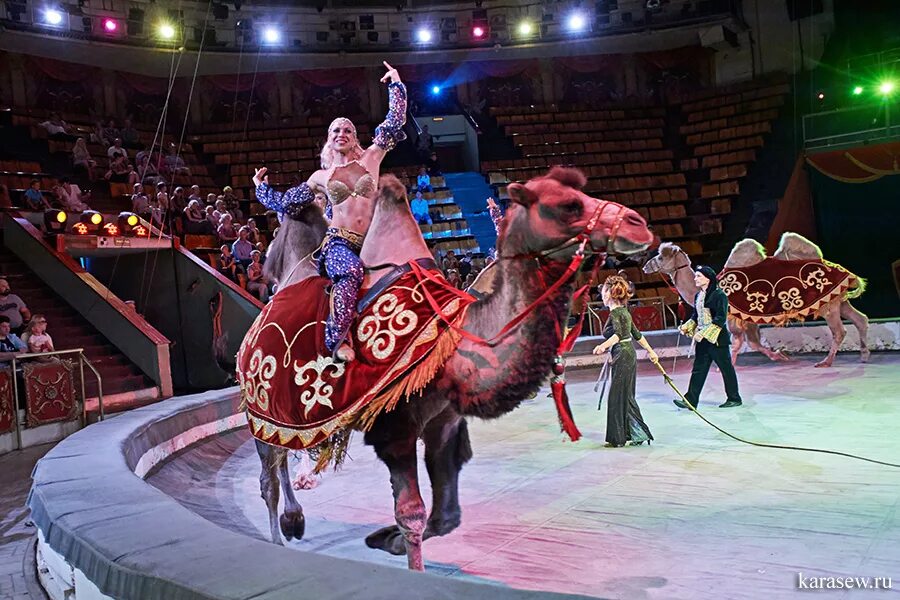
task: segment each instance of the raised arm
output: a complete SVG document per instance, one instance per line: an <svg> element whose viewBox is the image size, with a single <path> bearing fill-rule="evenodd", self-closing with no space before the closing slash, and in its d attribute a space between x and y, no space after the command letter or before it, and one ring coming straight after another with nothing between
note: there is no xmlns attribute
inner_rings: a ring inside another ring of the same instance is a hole
<svg viewBox="0 0 900 600"><path fill-rule="evenodd" d="M366 152L372 154L380 161L385 153L395 148L397 144L407 138L403 128L406 122L407 102L407 94L405 85L401 81L397 70L386 62L383 62L387 72L381 79L382 83L388 82L389 108L384 121L376 128L372 146Z"/></svg>
<svg viewBox="0 0 900 600"><path fill-rule="evenodd" d="M500 225L502 217L503 216L501 211L495 200L491 196L487 200L487 205L490 217L494 225L496 234L499 236L500 232Z"/></svg>
<svg viewBox="0 0 900 600"><path fill-rule="evenodd" d="M253 178L257 200L269 210L275 210L281 218L285 214L290 215L315 200L315 195L308 182L302 183L283 192L279 192L270 186L268 182L266 167L260 167Z"/></svg>

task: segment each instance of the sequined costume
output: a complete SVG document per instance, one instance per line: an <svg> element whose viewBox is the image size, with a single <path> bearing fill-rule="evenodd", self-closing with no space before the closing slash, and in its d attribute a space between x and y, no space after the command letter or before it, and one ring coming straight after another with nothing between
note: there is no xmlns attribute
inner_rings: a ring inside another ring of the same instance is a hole
<svg viewBox="0 0 900 600"><path fill-rule="evenodd" d="M494 225L496 234L499 236L500 232L500 224L503 216L501 211L499 207L495 206L490 206L488 210L491 219Z"/></svg>
<svg viewBox="0 0 900 600"><path fill-rule="evenodd" d="M356 306L358 294L363 282L364 268L359 257L364 235L345 228L329 227L317 257L320 272L331 279L331 310L325 328L325 344L330 352L334 352L345 338L356 315ZM389 83L389 109L385 120L376 128L372 143L388 152L407 137L402 129L406 120L407 96L405 87L401 82ZM288 190L281 194L263 182L256 190L257 199L266 207L289 217L314 199L314 194L307 182ZM376 192L377 184L375 178L367 173L359 178L351 189L343 182L332 179L326 183L326 192L329 201L326 206L326 217L331 220L331 208L346 200L358 197L369 197Z"/></svg>

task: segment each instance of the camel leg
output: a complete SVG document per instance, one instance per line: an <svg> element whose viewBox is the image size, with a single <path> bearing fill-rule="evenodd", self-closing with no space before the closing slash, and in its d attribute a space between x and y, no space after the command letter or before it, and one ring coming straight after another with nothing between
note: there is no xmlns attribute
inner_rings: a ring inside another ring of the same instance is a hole
<svg viewBox="0 0 900 600"><path fill-rule="evenodd" d="M822 312L833 337L831 347L829 352L825 359L816 364L815 367L830 367L841 344L846 334L846 330L842 324L839 306L837 303L830 303Z"/></svg>
<svg viewBox="0 0 900 600"><path fill-rule="evenodd" d="M260 477L260 487L261 495L267 505L272 542L278 545L283 545L279 525L278 510L279 500L278 463L278 448L256 440L257 451L262 465Z"/></svg>
<svg viewBox="0 0 900 600"><path fill-rule="evenodd" d="M779 351L777 352L769 349L764 346L761 341L759 325L754 324L747 324L745 328L745 334L749 345L753 349L763 354L772 361L785 361L790 359Z"/></svg>
<svg viewBox="0 0 900 600"><path fill-rule="evenodd" d="M867 338L869 321L866 315L851 305L850 302L845 300L840 305L840 316L852 322L858 331L860 340L860 358L861 362L868 362L870 356L870 352L867 342Z"/></svg>
<svg viewBox="0 0 900 600"><path fill-rule="evenodd" d="M377 455L389 468L395 504L395 517L397 527L386 527L366 537L366 543L369 547L384 550L395 555L407 554L408 565L411 570L424 571L422 544L426 521L426 510L418 487L416 452L416 436L407 435L387 442L376 442L372 444Z"/></svg>
<svg viewBox="0 0 900 600"><path fill-rule="evenodd" d="M278 468L281 490L285 500L285 508L280 517L280 529L286 540L290 541L295 538L301 540L305 532L305 519L302 508L295 496L292 487L288 464L287 451L279 448L276 452L280 451L281 455Z"/></svg>
<svg viewBox="0 0 900 600"><path fill-rule="evenodd" d="M471 459L472 455L466 420L453 413L448 420L436 419L430 423L424 434L425 446L425 461L433 492L432 508L424 535L424 539L448 534L460 525L461 511L459 504L458 487L459 474L463 465Z"/></svg>
<svg viewBox="0 0 900 600"><path fill-rule="evenodd" d="M736 365L738 355L744 343L744 330L737 326L730 327L732 339L731 348L731 361L733 365Z"/></svg>

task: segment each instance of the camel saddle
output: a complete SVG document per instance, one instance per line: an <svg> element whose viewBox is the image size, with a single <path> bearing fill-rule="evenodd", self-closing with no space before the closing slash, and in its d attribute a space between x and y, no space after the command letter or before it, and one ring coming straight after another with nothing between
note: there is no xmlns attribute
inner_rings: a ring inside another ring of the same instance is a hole
<svg viewBox="0 0 900 600"><path fill-rule="evenodd" d="M820 309L834 300L844 300L856 298L865 291L865 281L840 265L824 260L781 260L771 257L750 266L723 269L719 275L719 286L729 297L729 315L741 321L759 324L783 325L791 321L818 315Z"/></svg>
<svg viewBox="0 0 900 600"><path fill-rule="evenodd" d="M324 325L329 313L329 278L313 277L280 290L264 308L247 333L237 355L237 376L252 435L263 442L290 449L312 449L318 458L317 470L341 462L352 430L368 430L380 413L391 410L398 402L423 389L455 351L461 336L448 324L459 325L474 298L450 286L431 260L418 261L432 277L423 277L421 269L413 270L410 264L401 265L361 296L357 317L349 335L357 358L348 364L334 359L324 346Z"/></svg>

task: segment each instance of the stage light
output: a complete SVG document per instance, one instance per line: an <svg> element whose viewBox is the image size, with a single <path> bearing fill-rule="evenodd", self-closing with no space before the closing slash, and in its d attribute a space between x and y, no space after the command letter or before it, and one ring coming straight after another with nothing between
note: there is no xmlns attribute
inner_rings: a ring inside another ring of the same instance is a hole
<svg viewBox="0 0 900 600"><path fill-rule="evenodd" d="M56 209L49 209L44 212L44 224L45 232L50 233L64 233L68 216L64 211Z"/></svg>
<svg viewBox="0 0 900 600"><path fill-rule="evenodd" d="M528 20L524 20L519 23L517 30L520 36L527 36L531 35L534 31L534 27L532 23Z"/></svg>
<svg viewBox="0 0 900 600"><path fill-rule="evenodd" d="M101 213L91 210L86 210L81 213L78 223L73 226L73 230L79 235L96 234L101 231L103 223L103 217Z"/></svg>
<svg viewBox="0 0 900 600"><path fill-rule="evenodd" d="M103 226L104 233L108 236L116 237L120 235L120 229L116 224L109 222Z"/></svg>
<svg viewBox="0 0 900 600"><path fill-rule="evenodd" d="M108 33L112 33L116 32L118 28L118 24L116 20L109 18L103 19L103 29Z"/></svg>
<svg viewBox="0 0 900 600"><path fill-rule="evenodd" d="M159 26L158 31L160 37L167 40L171 40L175 37L176 31L173 25L166 23L164 23Z"/></svg>
<svg viewBox="0 0 900 600"><path fill-rule="evenodd" d="M139 225L145 231L147 230L141 224L140 218L133 212L124 211L119 214L117 221L119 233L122 235L131 236L144 235L137 232Z"/></svg>
<svg viewBox="0 0 900 600"><path fill-rule="evenodd" d="M569 31L578 32L584 30L587 24L587 21L585 17L582 13L577 12L572 14L568 17L567 24Z"/></svg>
<svg viewBox="0 0 900 600"><path fill-rule="evenodd" d="M441 90L440 86L436 85L435 85L431 87L431 94L434 95L439 95L441 91Z"/></svg>
<svg viewBox="0 0 900 600"><path fill-rule="evenodd" d="M483 27L477 26L473 28L473 37L477 38L481 38L485 35L485 31Z"/></svg>
<svg viewBox="0 0 900 600"><path fill-rule="evenodd" d="M880 84L879 88L879 92L883 95L890 95L895 89L895 83L892 81L885 81Z"/></svg>
<svg viewBox="0 0 900 600"><path fill-rule="evenodd" d="M852 91L853 95L857 96L861 95L864 91L864 88L861 86L855 86Z"/></svg>
<svg viewBox="0 0 900 600"><path fill-rule="evenodd" d="M416 33L416 38L418 42L423 44L431 42L433 36L431 31L425 28L420 28Z"/></svg>
<svg viewBox="0 0 900 600"><path fill-rule="evenodd" d="M263 30L263 39L266 44L276 44L280 42L281 36L280 31L273 27L268 27Z"/></svg>
<svg viewBox="0 0 900 600"><path fill-rule="evenodd" d="M63 20L63 14L59 10L53 9L47 9L44 14L44 18L47 24L54 26L58 26L62 24Z"/></svg>
<svg viewBox="0 0 900 600"><path fill-rule="evenodd" d="M817 95L817 99L821 101L825 99L825 95L824 92L818 92Z"/></svg>

